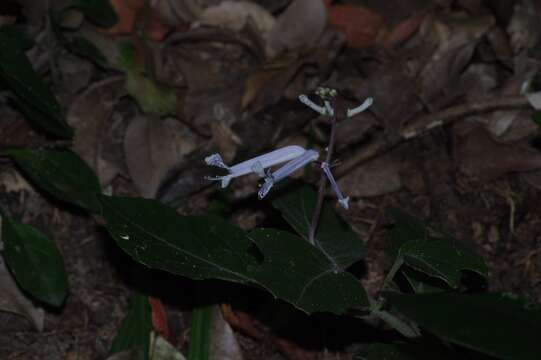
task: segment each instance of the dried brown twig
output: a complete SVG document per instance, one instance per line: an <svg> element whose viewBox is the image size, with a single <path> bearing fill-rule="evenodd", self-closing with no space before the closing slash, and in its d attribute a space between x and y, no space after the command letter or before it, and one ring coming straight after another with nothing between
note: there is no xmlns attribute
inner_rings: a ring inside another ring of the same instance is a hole
<svg viewBox="0 0 541 360"><path fill-rule="evenodd" d="M522 95L511 96L484 100L472 103L463 104L450 107L439 112L422 116L408 124L401 130L399 137L388 139L384 134L363 145L361 150L343 162L337 173L338 178L343 176L351 171L359 165L375 157L385 153L403 142L411 140L425 134L431 130L463 119L468 116L503 109L513 109L527 107L529 106L528 99Z"/></svg>

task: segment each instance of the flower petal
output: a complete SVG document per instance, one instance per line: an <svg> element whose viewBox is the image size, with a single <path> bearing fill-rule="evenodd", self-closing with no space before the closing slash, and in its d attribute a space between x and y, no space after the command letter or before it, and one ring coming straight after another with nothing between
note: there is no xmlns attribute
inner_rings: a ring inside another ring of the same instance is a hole
<svg viewBox="0 0 541 360"><path fill-rule="evenodd" d="M309 163L318 159L319 155L318 151L312 150L307 150L300 156L292 160L274 172L266 176L265 180L258 193L259 199L263 199L268 193L274 184L279 181L287 177L297 170L303 167Z"/></svg>

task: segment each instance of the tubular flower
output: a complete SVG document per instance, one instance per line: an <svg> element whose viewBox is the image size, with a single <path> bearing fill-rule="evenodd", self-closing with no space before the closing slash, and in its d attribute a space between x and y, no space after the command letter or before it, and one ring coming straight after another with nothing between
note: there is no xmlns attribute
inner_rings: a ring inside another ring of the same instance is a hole
<svg viewBox="0 0 541 360"><path fill-rule="evenodd" d="M327 162L323 162L322 164L321 162L321 167L330 183L331 187L337 196L339 202L341 206L347 210L349 207L349 197L344 197L335 180L330 170L329 164Z"/></svg>
<svg viewBox="0 0 541 360"><path fill-rule="evenodd" d="M213 154L205 158L205 163L210 166L213 166L225 169L230 173L222 176L207 176L206 179L216 181L221 181L221 187L223 188L227 187L231 179L252 173L256 173L260 176L263 177L267 176L265 169L297 158L303 155L307 151L303 148L296 145L292 145L277 149L268 153L260 155L251 159L244 161L232 166L226 165L219 154Z"/></svg>
<svg viewBox="0 0 541 360"><path fill-rule="evenodd" d="M360 105L352 109L347 109L347 116L348 118L356 115L364 111L369 107L371 106L373 102L373 98L369 97L370 98L365 99L365 101Z"/></svg>
<svg viewBox="0 0 541 360"><path fill-rule="evenodd" d="M299 169L303 167L309 163L318 159L319 155L318 151L312 150L307 150L300 156L290 161L275 171L271 173L266 174L264 182L259 191L258 194L259 199L263 199L268 193L275 183L287 177L294 172Z"/></svg>

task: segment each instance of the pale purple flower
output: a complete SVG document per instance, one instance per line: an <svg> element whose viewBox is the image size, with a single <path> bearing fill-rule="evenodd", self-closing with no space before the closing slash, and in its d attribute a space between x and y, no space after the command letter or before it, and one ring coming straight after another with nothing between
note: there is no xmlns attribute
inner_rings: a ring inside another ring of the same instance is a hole
<svg viewBox="0 0 541 360"><path fill-rule="evenodd" d="M307 151L300 146L293 145L280 148L270 152L239 163L232 166L227 166L219 154L213 154L205 158L206 165L218 167L228 170L229 174L221 176L209 176L205 178L209 180L221 181L221 187L223 188L227 187L231 179L252 173L256 173L262 177L266 176L264 169L295 159L303 155Z"/></svg>
<svg viewBox="0 0 541 360"><path fill-rule="evenodd" d="M371 106L373 102L373 98L369 97L360 105L352 109L347 109L347 116L348 118L356 115L364 111L369 107Z"/></svg>
<svg viewBox="0 0 541 360"><path fill-rule="evenodd" d="M331 187L336 194L339 202L341 206L347 210L349 207L349 197L344 197L335 180L330 170L329 164L327 162L323 162L322 164L321 162L321 167L330 183Z"/></svg>
<svg viewBox="0 0 541 360"><path fill-rule="evenodd" d="M300 102L301 102L309 107L313 110L317 112L322 115L326 115L328 110L328 106L321 106L315 103L311 100L309 99L307 95L300 95L298 98Z"/></svg>
<svg viewBox="0 0 541 360"><path fill-rule="evenodd" d="M264 182L259 191L258 194L259 199L263 199L268 193L275 183L287 177L297 170L303 167L309 163L318 159L319 155L318 151L312 150L307 150L300 156L290 161L275 171L266 175Z"/></svg>

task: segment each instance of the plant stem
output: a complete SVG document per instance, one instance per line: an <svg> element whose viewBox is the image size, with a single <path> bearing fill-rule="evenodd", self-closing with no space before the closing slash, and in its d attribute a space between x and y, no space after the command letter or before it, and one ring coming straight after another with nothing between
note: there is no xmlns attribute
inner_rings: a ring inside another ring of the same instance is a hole
<svg viewBox="0 0 541 360"><path fill-rule="evenodd" d="M387 274L382 285L381 289L384 290L390 287L390 284L393 280L396 274L404 262L402 258L401 257L397 257L389 272Z"/></svg>
<svg viewBox="0 0 541 360"><path fill-rule="evenodd" d="M323 204L325 194L326 184L326 180L324 172L321 167L320 172L321 172L318 191L318 196L315 208L312 217L311 224L309 228L308 240L312 245L315 244L315 237L318 224ZM329 143L327 149L327 153L325 161L329 165L331 162L335 143L336 131L336 125L337 121L336 116L336 111L334 111L333 115L330 116L331 133L330 134ZM335 109L335 99L333 98L329 100L331 104L332 109Z"/></svg>
<svg viewBox="0 0 541 360"><path fill-rule="evenodd" d="M190 334L190 342L187 360L205 360L209 359L210 353L210 344L212 335L211 332L213 305L200 305L193 309L192 318L192 326Z"/></svg>
<svg viewBox="0 0 541 360"><path fill-rule="evenodd" d="M208 360L210 355L210 349L212 338L212 331L213 313L215 305L209 304L206 301L204 290L201 284L197 284L195 291L195 299L198 303L194 308L192 314L192 324L190 334L190 341L187 360Z"/></svg>
<svg viewBox="0 0 541 360"><path fill-rule="evenodd" d="M382 320L389 325L398 332L404 336L408 338L414 338L420 336L420 332L418 328L413 324L411 324L384 310L375 310L371 313L376 316Z"/></svg>

